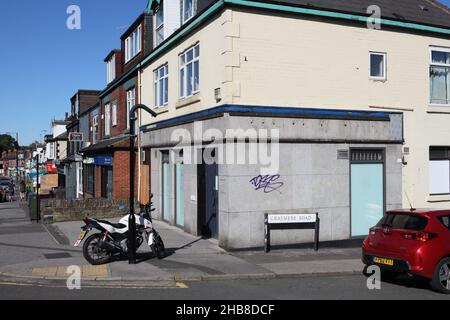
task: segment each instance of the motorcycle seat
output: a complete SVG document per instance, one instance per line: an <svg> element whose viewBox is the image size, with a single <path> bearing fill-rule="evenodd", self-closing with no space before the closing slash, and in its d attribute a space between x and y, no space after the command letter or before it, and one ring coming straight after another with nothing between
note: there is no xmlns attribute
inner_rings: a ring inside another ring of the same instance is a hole
<svg viewBox="0 0 450 320"><path fill-rule="evenodd" d="M109 225L116 229L122 229L127 227L126 225L119 223L113 224L115 223L108 222L110 221L96 219L96 221L99 221L97 222L107 224Z"/></svg>

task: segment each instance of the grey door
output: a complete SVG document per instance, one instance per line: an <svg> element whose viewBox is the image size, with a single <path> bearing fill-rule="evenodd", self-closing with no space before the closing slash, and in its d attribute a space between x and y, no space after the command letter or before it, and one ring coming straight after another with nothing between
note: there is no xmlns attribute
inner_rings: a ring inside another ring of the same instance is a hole
<svg viewBox="0 0 450 320"><path fill-rule="evenodd" d="M217 162L211 163L210 158L207 163L203 162L198 168L198 186L199 212L198 221L202 236L218 239L219 233L219 211L218 182L218 166ZM216 159L216 149L205 152L215 159Z"/></svg>

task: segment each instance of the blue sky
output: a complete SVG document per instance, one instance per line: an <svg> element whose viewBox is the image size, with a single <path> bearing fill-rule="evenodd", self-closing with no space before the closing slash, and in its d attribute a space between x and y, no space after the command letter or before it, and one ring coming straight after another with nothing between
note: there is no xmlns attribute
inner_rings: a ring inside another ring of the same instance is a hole
<svg viewBox="0 0 450 320"><path fill-rule="evenodd" d="M106 69L103 60L112 48L120 48L120 37L125 30L146 8L147 0L16 0L2 2L0 13L0 28L2 35L2 43L0 54L0 133L19 131L21 145L27 144L40 139L41 130L49 131L52 118L63 119L65 112L70 111L70 97L79 89L103 89L106 84ZM81 10L81 30L68 30L66 26L68 15L66 11L70 4L78 5Z"/></svg>
<svg viewBox="0 0 450 320"><path fill-rule="evenodd" d="M0 28L2 35L2 46L0 53L0 133L20 131L20 144L25 145L40 139L42 130L50 131L51 119L62 119L70 109L69 99L79 89L104 89L106 80L106 70L103 59L111 49L120 47L120 36L139 14L145 10L147 0L16 0L12 1L3 1L0 13ZM68 30L66 26L68 5L77 4L81 9L81 30ZM444 3L450 6L450 0L443 0Z"/></svg>

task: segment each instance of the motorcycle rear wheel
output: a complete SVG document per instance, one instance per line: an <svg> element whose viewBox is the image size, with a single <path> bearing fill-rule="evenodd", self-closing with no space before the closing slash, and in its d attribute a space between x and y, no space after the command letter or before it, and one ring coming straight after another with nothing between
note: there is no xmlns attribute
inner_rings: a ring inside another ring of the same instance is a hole
<svg viewBox="0 0 450 320"><path fill-rule="evenodd" d="M110 262L112 258L112 254L103 249L101 249L98 245L102 235L100 234L94 234L89 236L84 243L83 248L83 255L86 260L92 265L101 265Z"/></svg>

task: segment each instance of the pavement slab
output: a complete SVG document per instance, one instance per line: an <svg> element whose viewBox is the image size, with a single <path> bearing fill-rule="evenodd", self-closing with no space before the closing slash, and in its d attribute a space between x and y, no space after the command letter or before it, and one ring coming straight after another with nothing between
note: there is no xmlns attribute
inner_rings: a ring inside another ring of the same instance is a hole
<svg viewBox="0 0 450 320"><path fill-rule="evenodd" d="M139 284L174 285L178 282L189 281L248 279L271 279L277 277L318 274L360 272L364 269L360 259L360 248L324 248L317 252L310 249L286 249L274 250L266 254L262 250L227 252L219 247L216 240L199 238L184 232L180 229L160 221L154 221L154 225L163 238L166 247L167 255L164 259L157 259L145 244L138 251L138 264L130 265L125 257L103 266L92 266L87 263L82 254L82 248L73 246L83 224L82 221L56 223L51 225L40 225L29 221L24 210L16 203L0 204L0 276L13 276L24 279L39 279L66 280L69 275L66 271L69 266L80 266L82 271L82 279L98 283L112 283L133 286ZM120 219L111 219L111 222L116 222Z"/></svg>

